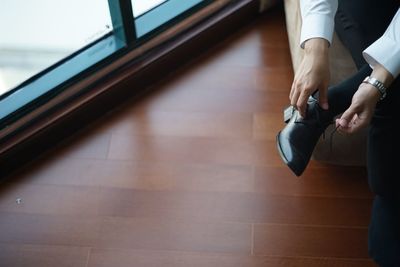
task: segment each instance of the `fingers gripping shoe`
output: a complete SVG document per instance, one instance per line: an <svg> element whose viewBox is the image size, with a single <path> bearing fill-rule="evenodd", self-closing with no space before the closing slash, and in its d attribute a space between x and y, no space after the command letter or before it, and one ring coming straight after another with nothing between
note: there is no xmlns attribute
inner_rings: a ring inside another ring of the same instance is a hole
<svg viewBox="0 0 400 267"><path fill-rule="evenodd" d="M324 132L328 125L332 123L332 118L328 111L322 109L315 98L309 97L306 115L305 119L301 117L298 111L291 107L285 110L285 121L287 124L284 129L279 132L276 139L279 153L282 159L295 174L296 176L300 176L303 172L308 164L315 146L323 132Z"/></svg>

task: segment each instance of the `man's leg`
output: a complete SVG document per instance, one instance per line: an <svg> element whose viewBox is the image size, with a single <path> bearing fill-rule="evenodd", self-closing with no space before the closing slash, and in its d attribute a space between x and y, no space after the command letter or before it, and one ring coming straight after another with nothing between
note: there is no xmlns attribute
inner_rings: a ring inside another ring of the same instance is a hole
<svg viewBox="0 0 400 267"><path fill-rule="evenodd" d="M369 251L372 258L383 267L391 267L400 266L400 180L397 168L398 160L397 154L400 150L400 135L398 123L400 113L397 107L400 103L400 79L398 78L390 88L386 99L378 103L369 131L368 142L368 178L371 190L376 194L373 205L369 230ZM361 52L384 33L399 6L396 0L339 0L339 6L335 21L337 34L351 54L358 68L362 70L365 63ZM330 98L335 99L342 97L342 104L350 98L357 88L343 92L334 87L330 94Z"/></svg>
<svg viewBox="0 0 400 267"><path fill-rule="evenodd" d="M400 249L399 230L400 220L399 215L400 211L399 199L387 197L388 198L377 195L374 199L372 210L373 216L372 216L369 228L369 255L382 267L396 267L400 266Z"/></svg>
<svg viewBox="0 0 400 267"><path fill-rule="evenodd" d="M368 140L368 178L371 190L376 194L372 210L372 214L369 231L369 251L371 256L380 266L385 267L400 266L400 177L397 165L399 163L397 154L400 150L400 135L398 122L400 113L397 107L400 105L400 78L397 79L388 90L387 98L378 103L373 119L370 126Z"/></svg>
<svg viewBox="0 0 400 267"><path fill-rule="evenodd" d="M399 194L400 190L399 174L397 169L398 159L396 152L400 150L400 144L398 128L396 119L384 122L374 122L371 124L368 144L368 176L371 189L376 195L372 209L371 220L369 228L369 252L371 257L382 267L400 266L400 198Z"/></svg>

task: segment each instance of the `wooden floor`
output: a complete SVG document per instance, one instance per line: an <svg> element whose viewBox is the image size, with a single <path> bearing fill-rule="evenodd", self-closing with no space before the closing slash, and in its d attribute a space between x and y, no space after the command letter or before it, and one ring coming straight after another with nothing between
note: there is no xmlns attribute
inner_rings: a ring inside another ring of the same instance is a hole
<svg viewBox="0 0 400 267"><path fill-rule="evenodd" d="M289 88L293 77L282 7L265 14L253 22L239 30L232 36L155 86L154 92L138 103L130 101L40 158L2 185L0 192L0 266L113 267L148 266L194 267L227 266L255 267L330 266L375 266L367 257L367 228L370 214L371 198L364 169L353 167L338 167L312 162L302 178L296 178L280 160L275 145L275 134L283 127L282 110L288 103Z"/></svg>

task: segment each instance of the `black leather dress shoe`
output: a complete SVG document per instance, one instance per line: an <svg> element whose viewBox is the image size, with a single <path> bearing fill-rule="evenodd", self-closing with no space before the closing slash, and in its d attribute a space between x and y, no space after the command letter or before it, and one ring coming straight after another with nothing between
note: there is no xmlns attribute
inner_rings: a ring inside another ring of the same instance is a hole
<svg viewBox="0 0 400 267"><path fill-rule="evenodd" d="M308 164L315 146L323 132L324 132L328 125L332 123L332 117L328 111L322 109L315 98L310 97L308 101L308 105L305 119L302 118L297 110L292 107L287 108L285 111L285 121L287 124L283 130L278 133L277 138L277 147L282 159L297 176L300 176L303 172Z"/></svg>

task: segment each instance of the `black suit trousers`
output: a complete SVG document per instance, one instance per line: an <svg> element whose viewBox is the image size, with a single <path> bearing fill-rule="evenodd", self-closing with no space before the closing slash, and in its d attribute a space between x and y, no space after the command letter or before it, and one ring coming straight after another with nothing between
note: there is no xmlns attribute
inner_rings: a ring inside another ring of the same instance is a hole
<svg viewBox="0 0 400 267"><path fill-rule="evenodd" d="M369 254L382 267L400 266L400 167L400 145L400 78L397 78L388 90L387 97L378 103L372 120L369 127L367 163L368 179L371 190L375 194L372 207L369 229ZM349 79L329 88L328 93L328 99L332 115L337 115L343 112L350 106L352 97L363 79L371 73L371 69L362 56L362 51L381 36L385 31L399 7L398 0L339 0L339 4L335 19L335 30L340 39L349 51L358 69L357 73Z"/></svg>

